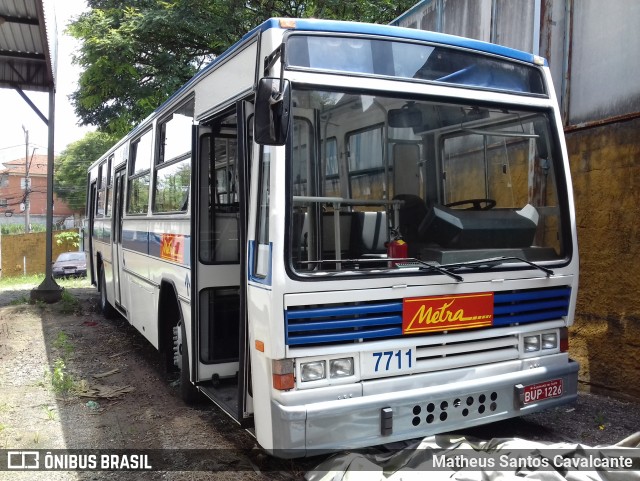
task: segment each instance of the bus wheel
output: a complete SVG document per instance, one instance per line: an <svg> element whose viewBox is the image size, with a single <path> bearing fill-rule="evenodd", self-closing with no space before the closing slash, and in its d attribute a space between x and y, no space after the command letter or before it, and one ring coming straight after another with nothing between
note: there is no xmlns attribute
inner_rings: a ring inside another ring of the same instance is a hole
<svg viewBox="0 0 640 481"><path fill-rule="evenodd" d="M106 282L105 278L104 269L100 268L100 286L99 290L100 294L100 308L101 312L105 318L109 319L113 319L116 315L116 310L112 307L107 298L106 287Z"/></svg>
<svg viewBox="0 0 640 481"><path fill-rule="evenodd" d="M183 321L181 318L173 329L174 349L174 363L179 370L179 381L180 395L184 402L188 404L193 404L197 403L199 396L199 392L195 386L190 382L190 369L188 347L186 340L186 333Z"/></svg>

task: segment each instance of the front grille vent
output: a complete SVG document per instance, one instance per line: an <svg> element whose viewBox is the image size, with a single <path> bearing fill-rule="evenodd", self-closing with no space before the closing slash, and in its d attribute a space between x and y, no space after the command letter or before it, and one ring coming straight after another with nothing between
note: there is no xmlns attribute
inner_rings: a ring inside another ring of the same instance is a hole
<svg viewBox="0 0 640 481"><path fill-rule="evenodd" d="M336 343L361 340L377 339L402 335L402 301L397 301L387 302L315 306L307 306L300 308L290 308L285 312L286 328L286 343L291 346L324 343Z"/></svg>
<svg viewBox="0 0 640 481"><path fill-rule="evenodd" d="M364 342L402 336L402 298L396 300L355 303L296 306L290 307L285 311L285 322L286 344L290 346L302 346L334 344L354 342ZM568 314L571 294L571 288L566 286L551 288L518 290L495 292L494 297L493 328L511 325L547 321L559 319ZM511 351L511 345L486 347L480 346L473 351L494 351L502 349ZM456 353L446 352L440 357L448 357ZM433 336L441 333L431 333L424 336Z"/></svg>

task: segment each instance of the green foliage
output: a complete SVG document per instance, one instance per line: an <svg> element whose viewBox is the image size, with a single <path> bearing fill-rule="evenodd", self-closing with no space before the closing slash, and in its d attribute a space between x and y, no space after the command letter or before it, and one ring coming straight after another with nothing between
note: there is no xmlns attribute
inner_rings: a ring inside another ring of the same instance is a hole
<svg viewBox="0 0 640 481"><path fill-rule="evenodd" d="M53 421L55 420L55 408L45 405L41 407L43 408L43 409L47 419Z"/></svg>
<svg viewBox="0 0 640 481"><path fill-rule="evenodd" d="M4 224L0 226L0 231L2 235L25 234L24 223L18 224ZM32 224L30 227L30 233L45 232L46 230L46 225L40 224Z"/></svg>
<svg viewBox="0 0 640 481"><path fill-rule="evenodd" d="M25 289L31 286L35 287L41 283L44 279L44 276L41 274L32 274L34 275L22 276L18 276L12 277L2 276L0 279L0 289L16 288L24 286Z"/></svg>
<svg viewBox="0 0 640 481"><path fill-rule="evenodd" d="M62 352L62 359L68 359L69 355L74 351L74 346L70 341L68 335L63 331L59 331L57 336L52 344L54 347ZM77 300L71 296L71 297L77 304ZM63 300L64 298L64 291L63 293Z"/></svg>
<svg viewBox="0 0 640 481"><path fill-rule="evenodd" d="M0 277L0 290L5 289L25 289L34 288L40 285L44 279L44 274L34 274L26 276L6 277L7 276ZM56 279L56 283L62 287L67 288L75 288L90 287L90 280L86 277L74 278L68 278ZM25 304L29 300L23 296ZM23 302L18 302L19 304Z"/></svg>
<svg viewBox="0 0 640 481"><path fill-rule="evenodd" d="M29 303L29 299L25 296L24 295L16 299L11 300L9 304L10 305L18 305L27 304Z"/></svg>
<svg viewBox="0 0 640 481"><path fill-rule="evenodd" d="M69 25L68 32L82 43L73 60L82 69L77 90L70 96L76 112L83 124L96 125L99 130L116 134L120 137L150 113L208 62L223 52L251 29L271 17L294 17L351 20L385 24L413 6L416 0L355 0L348 2L340 0L172 0L88 0L89 9Z"/></svg>
<svg viewBox="0 0 640 481"><path fill-rule="evenodd" d="M61 199L65 200L72 210L83 210L86 203L86 188L88 167L111 147L116 143L118 136L108 134L101 132L89 132L81 139L68 145L56 160L54 171L54 191Z"/></svg>
<svg viewBox="0 0 640 481"><path fill-rule="evenodd" d="M51 381L54 391L55 392L66 397L74 387L75 383L71 375L66 370L66 366L62 358L55 359L53 371L51 377Z"/></svg>
<svg viewBox="0 0 640 481"><path fill-rule="evenodd" d="M78 299L65 289L62 293L60 304L61 308L60 309L62 313L67 314L78 313L81 309L80 303Z"/></svg>
<svg viewBox="0 0 640 481"><path fill-rule="evenodd" d="M78 248L80 245L80 234L76 231L64 231L54 235L55 241L56 239L56 244L60 246L64 245L68 248Z"/></svg>

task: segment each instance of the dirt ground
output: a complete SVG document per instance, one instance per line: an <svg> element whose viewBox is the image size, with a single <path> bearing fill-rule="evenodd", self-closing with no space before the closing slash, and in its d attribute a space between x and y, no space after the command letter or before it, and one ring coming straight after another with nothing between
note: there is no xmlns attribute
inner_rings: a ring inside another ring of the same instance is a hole
<svg viewBox="0 0 640 481"><path fill-rule="evenodd" d="M271 479L278 480L301 479L320 462L321 458L291 461L274 459L264 454L249 433L241 429L221 411L209 404L189 408L180 400L174 380L163 373L157 351L123 319L106 320L97 311L97 291L92 288L70 288L61 302L52 305L28 304L29 290L0 290L0 449L166 449L211 450L203 454L203 471L121 472L104 471L0 472L0 480L34 479L71 480L137 479L188 480L221 479ZM496 437L518 437L539 441L573 441L592 446L613 444L640 430L640 403L612 399L605 396L581 393L578 404L467 431L470 435L485 439Z"/></svg>

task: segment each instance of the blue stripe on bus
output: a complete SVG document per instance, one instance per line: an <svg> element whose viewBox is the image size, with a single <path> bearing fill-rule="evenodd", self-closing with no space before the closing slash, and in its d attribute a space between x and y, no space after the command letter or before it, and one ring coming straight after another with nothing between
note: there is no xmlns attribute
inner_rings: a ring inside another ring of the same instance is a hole
<svg viewBox="0 0 640 481"><path fill-rule="evenodd" d="M497 292L494 295L494 303L499 304L519 302L533 300L549 299L557 297L560 298L569 298L571 293L571 287L562 287L560 288L556 288L537 290L527 290L503 293Z"/></svg>
<svg viewBox="0 0 640 481"><path fill-rule="evenodd" d="M161 245L162 233L158 234L139 230L123 230L122 235L122 246L127 249L157 258L162 259L161 252ZM178 234L184 239L183 254L182 264L187 266L191 265L190 257L191 247L191 239L190 235Z"/></svg>
<svg viewBox="0 0 640 481"><path fill-rule="evenodd" d="M402 335L402 327L393 327L374 330L357 332L358 333L331 333L320 335L313 334L308 336L297 336L294 338L287 339L286 343L291 346L321 343L326 343L352 341L362 339L376 339L390 337L397 337Z"/></svg>
<svg viewBox="0 0 640 481"><path fill-rule="evenodd" d="M311 322L303 322L288 325L288 333L303 332L311 330L320 330L358 328L372 326L377 326L402 325L402 316L384 316L382 317L362 317L355 319L334 320L325 323Z"/></svg>
<svg viewBox="0 0 640 481"><path fill-rule="evenodd" d="M122 235L122 247L131 250L145 254L149 254L149 235L147 231L131 230L123 230Z"/></svg>
<svg viewBox="0 0 640 481"><path fill-rule="evenodd" d="M568 315L571 293L571 287L539 289L500 293L494 293L494 313L493 326L499 326L546 321L560 318Z"/></svg>
<svg viewBox="0 0 640 481"><path fill-rule="evenodd" d="M402 337L402 327L403 303L400 299L362 304L341 304L293 307L284 311L285 325L285 345L295 346L325 343L380 339L390 337ZM492 326L499 327L510 325L556 320L568 315L571 296L571 287L554 287L556 288L528 289L494 293L494 316Z"/></svg>
<svg viewBox="0 0 640 481"><path fill-rule="evenodd" d="M391 303L360 305L350 306L319 308L306 310L292 311L287 311L287 320L308 319L323 317L370 314L375 313L386 313L402 311L402 302L393 302Z"/></svg>

